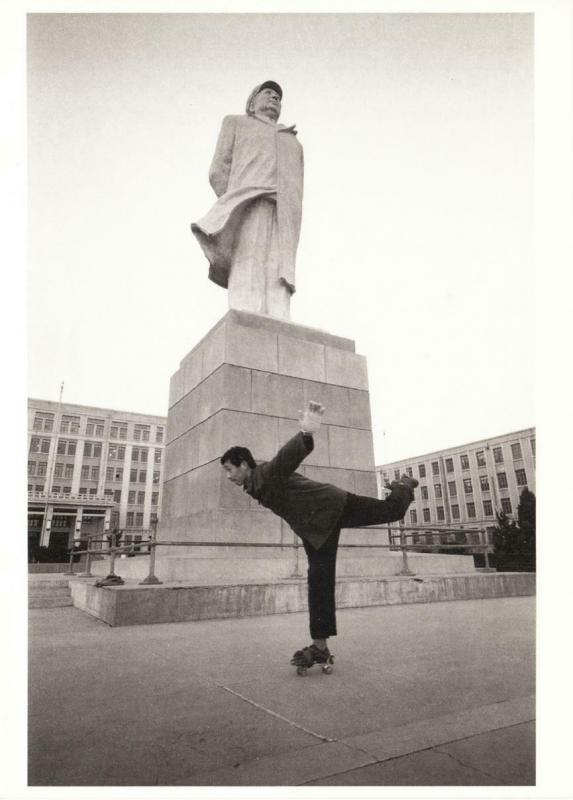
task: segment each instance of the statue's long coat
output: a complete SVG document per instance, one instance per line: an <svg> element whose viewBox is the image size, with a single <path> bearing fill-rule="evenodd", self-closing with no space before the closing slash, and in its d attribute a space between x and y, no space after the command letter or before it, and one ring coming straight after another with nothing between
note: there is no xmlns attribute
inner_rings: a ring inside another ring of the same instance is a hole
<svg viewBox="0 0 573 800"><path fill-rule="evenodd" d="M295 260L301 225L303 183L303 152L293 127L288 128L259 117L246 115L233 115L224 117L208 179L219 199L201 220L190 226L199 241L210 263L209 278L220 286L227 287L232 261L233 239L245 205L257 198L266 197L276 200L279 246L281 261L280 276L294 293L295 281Z"/></svg>

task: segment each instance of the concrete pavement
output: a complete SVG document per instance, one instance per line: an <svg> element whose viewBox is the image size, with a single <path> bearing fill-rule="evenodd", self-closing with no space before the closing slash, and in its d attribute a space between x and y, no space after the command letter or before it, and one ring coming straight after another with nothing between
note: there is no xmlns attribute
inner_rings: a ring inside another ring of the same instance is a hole
<svg viewBox="0 0 573 800"><path fill-rule="evenodd" d="M268 785L526 785L534 784L534 664L535 598L521 597L340 610L338 637L330 641L336 658L333 675L324 675L315 667L302 679L288 663L293 651L308 642L306 613L257 617L112 628L74 608L32 609L29 613L29 784L34 786L161 785L197 786Z"/></svg>

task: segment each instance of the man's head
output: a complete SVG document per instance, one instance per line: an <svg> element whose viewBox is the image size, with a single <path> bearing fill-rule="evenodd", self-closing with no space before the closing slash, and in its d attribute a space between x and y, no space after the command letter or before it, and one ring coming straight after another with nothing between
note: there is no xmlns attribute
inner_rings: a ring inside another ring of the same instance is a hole
<svg viewBox="0 0 573 800"><path fill-rule="evenodd" d="M249 96L246 106L246 113L252 116L257 115L266 117L275 122L278 120L281 111L282 89L279 84L273 81L267 81L255 87Z"/></svg>
<svg viewBox="0 0 573 800"><path fill-rule="evenodd" d="M256 463L249 449L241 446L235 446L228 449L223 455L220 460L227 478L238 486L244 486L252 469L256 468Z"/></svg>

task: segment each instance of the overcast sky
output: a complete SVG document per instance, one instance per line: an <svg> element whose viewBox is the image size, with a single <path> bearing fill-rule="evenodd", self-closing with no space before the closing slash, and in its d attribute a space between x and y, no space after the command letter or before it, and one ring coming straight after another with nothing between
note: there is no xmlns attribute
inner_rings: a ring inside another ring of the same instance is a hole
<svg viewBox="0 0 573 800"><path fill-rule="evenodd" d="M265 79L276 79L284 88L282 122L297 125L305 154L305 192L292 321L355 339L357 351L367 356L377 464L534 425L533 131L533 15L526 14L67 14L31 14L28 26L29 225L28 322L28 395L56 401L61 380L65 381L64 401L166 415L169 379L183 357L227 311L227 292L207 280L207 263L188 225L205 214L215 198L206 177L223 115L242 112L251 87Z"/></svg>

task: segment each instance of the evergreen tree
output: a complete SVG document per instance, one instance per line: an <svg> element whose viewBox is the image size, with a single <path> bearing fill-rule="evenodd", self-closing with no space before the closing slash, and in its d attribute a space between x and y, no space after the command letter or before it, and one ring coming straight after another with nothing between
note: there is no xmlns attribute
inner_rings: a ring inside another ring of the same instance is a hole
<svg viewBox="0 0 573 800"><path fill-rule="evenodd" d="M517 527L515 522L510 520L505 512L501 511L496 513L497 523L493 531L493 542L496 567L497 571L513 571L515 567L517 548Z"/></svg>
<svg viewBox="0 0 573 800"><path fill-rule="evenodd" d="M521 559L522 569L526 571L535 571L536 567L536 499L534 494L525 487L520 496L520 502L517 510L519 534L519 547Z"/></svg>

